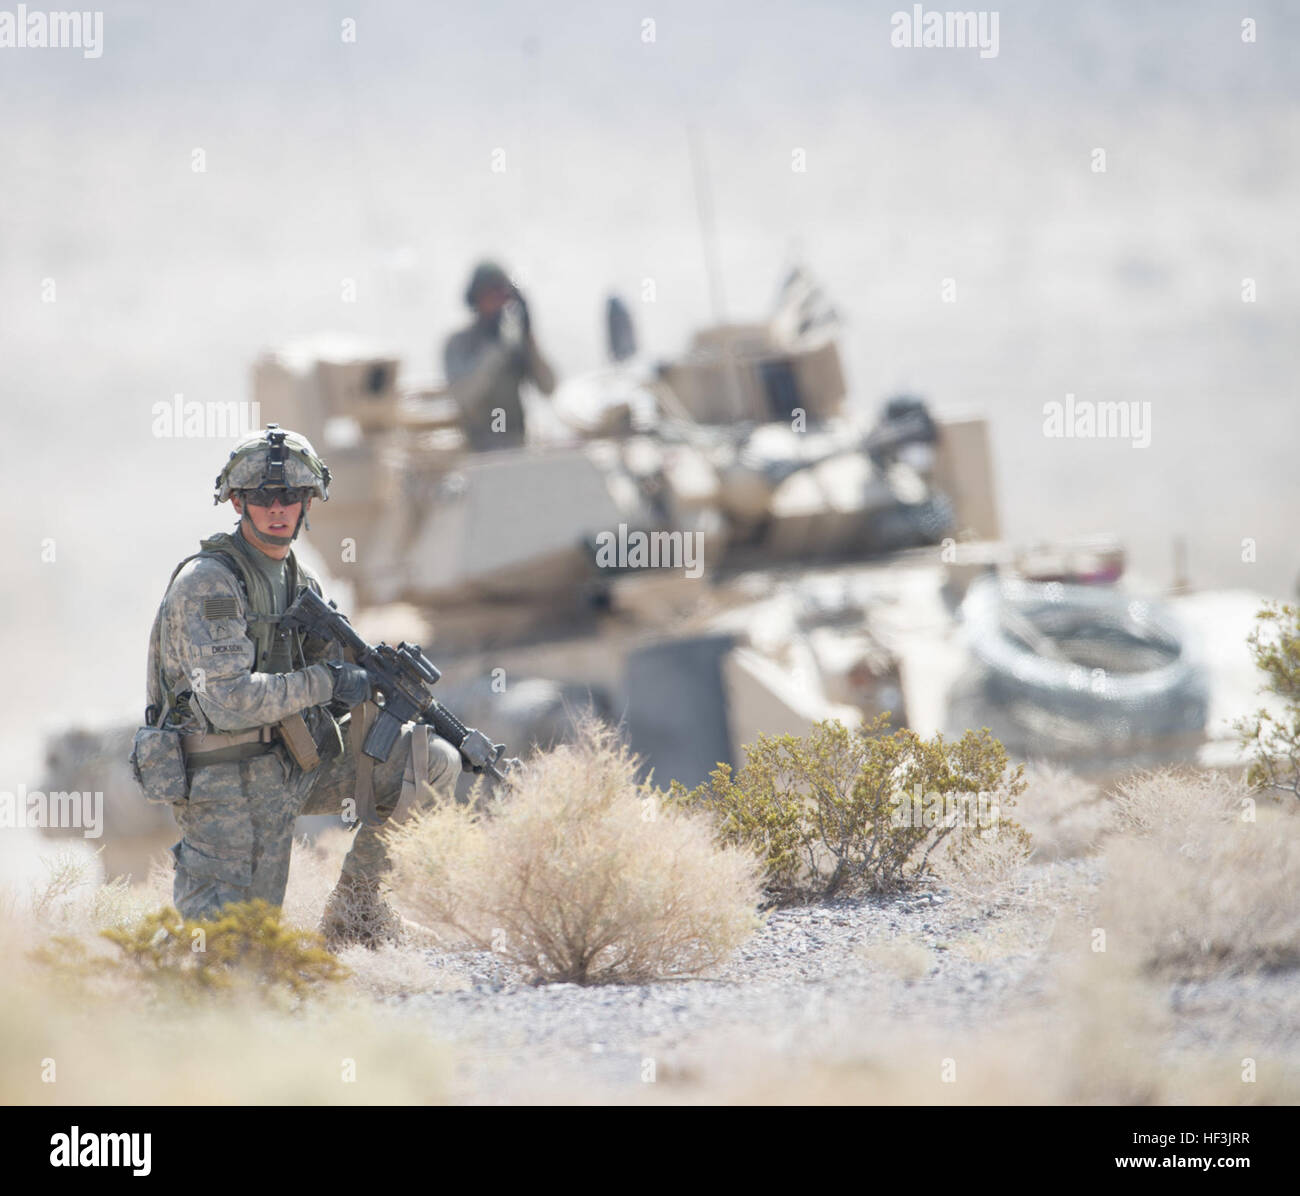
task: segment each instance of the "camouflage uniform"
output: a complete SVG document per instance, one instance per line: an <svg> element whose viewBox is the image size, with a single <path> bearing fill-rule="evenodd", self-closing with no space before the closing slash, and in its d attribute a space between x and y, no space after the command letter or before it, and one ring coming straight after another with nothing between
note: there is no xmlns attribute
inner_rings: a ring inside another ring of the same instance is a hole
<svg viewBox="0 0 1300 1196"><path fill-rule="evenodd" d="M326 662L341 659L339 646L281 631L274 625L283 601L272 585L259 590L255 569L270 560L238 533L202 542L206 554L184 564L175 575L159 611L151 653L150 676L160 678L163 693L191 693L186 703L195 736L187 745L188 799L172 806L183 837L175 846L174 904L187 918L209 917L227 903L259 897L279 906L285 893L295 817L304 814L347 814L356 790L357 754L330 709L335 680ZM449 792L460 770L459 753L428 727L406 728L387 762L376 762L373 771L374 807L380 821L432 800L434 792ZM361 825L345 860L340 888L376 887L388 861L376 825ZM269 732L282 718L302 713L320 756L320 764L306 772ZM284 563L290 598L299 584L320 592L319 582L290 552ZM415 760L425 774L415 783ZM261 730L264 742L244 733ZM227 746L228 737L245 741ZM159 691L151 682L151 701Z"/></svg>

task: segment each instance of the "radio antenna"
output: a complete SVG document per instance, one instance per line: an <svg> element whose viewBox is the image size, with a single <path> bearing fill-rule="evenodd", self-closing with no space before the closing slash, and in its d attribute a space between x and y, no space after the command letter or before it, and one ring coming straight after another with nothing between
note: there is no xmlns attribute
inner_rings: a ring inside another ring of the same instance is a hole
<svg viewBox="0 0 1300 1196"><path fill-rule="evenodd" d="M714 323L725 324L725 302L720 265L718 260L716 227L714 222L713 203L705 159L697 128L688 123L687 132L690 151L698 220L700 227L705 269Z"/></svg>

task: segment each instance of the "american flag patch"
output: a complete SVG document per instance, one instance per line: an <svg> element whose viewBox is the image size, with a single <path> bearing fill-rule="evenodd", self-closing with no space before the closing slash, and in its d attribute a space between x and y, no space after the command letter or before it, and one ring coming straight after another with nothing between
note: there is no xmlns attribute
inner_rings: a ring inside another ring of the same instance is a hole
<svg viewBox="0 0 1300 1196"><path fill-rule="evenodd" d="M203 599L203 613L205 618L210 619L235 618L238 614L238 606L235 597L225 596L207 597Z"/></svg>

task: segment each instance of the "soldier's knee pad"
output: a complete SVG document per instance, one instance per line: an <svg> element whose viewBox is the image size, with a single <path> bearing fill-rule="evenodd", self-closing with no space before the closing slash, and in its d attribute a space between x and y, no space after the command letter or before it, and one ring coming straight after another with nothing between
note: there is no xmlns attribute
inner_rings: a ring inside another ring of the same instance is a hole
<svg viewBox="0 0 1300 1196"><path fill-rule="evenodd" d="M411 730L407 763L403 777L401 806L425 804L431 792L447 795L453 791L461 767L460 754L451 744L436 735L432 728L416 724ZM421 784L415 784L418 776Z"/></svg>
<svg viewBox="0 0 1300 1196"><path fill-rule="evenodd" d="M448 742L440 737L430 733L429 739L430 747L428 770L428 783L433 784L453 784L461 769L461 759L459 751Z"/></svg>

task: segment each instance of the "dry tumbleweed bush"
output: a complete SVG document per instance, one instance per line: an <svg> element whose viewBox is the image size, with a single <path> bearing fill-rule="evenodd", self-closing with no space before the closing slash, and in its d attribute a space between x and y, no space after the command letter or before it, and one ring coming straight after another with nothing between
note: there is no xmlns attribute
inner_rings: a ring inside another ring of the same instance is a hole
<svg viewBox="0 0 1300 1196"><path fill-rule="evenodd" d="M1193 976L1300 966L1300 817L1291 806L1258 805L1242 782L1210 772L1166 770L1136 775L1118 786L1114 798L1116 830L1106 849L1108 872L1098 925L1111 931L1118 950L1135 958L1147 971Z"/></svg>
<svg viewBox="0 0 1300 1196"><path fill-rule="evenodd" d="M1255 803L1249 787L1242 781L1211 771L1167 768L1136 773L1117 784L1112 799L1115 829L1119 833L1144 837L1169 838L1181 843L1191 836L1203 835L1213 828L1239 821L1252 814Z"/></svg>
<svg viewBox="0 0 1300 1196"><path fill-rule="evenodd" d="M1037 762L1026 767L1026 791L1018 803L1017 818L1033 838L1033 859L1039 862L1083 857L1096 851L1110 828L1112 810L1098 786L1064 768L1047 763Z"/></svg>
<svg viewBox="0 0 1300 1196"><path fill-rule="evenodd" d="M755 929L760 890L755 859L743 850L714 847L711 827L704 820L664 806L654 788L636 781L637 761L608 728L591 721L581 725L577 742L537 756L505 782L489 817L477 802L464 806L449 802L388 831L395 891L414 915L433 927L450 928L478 948L496 950L544 980L583 983L633 983L695 975L719 963Z"/></svg>
<svg viewBox="0 0 1300 1196"><path fill-rule="evenodd" d="M1147 970L1190 976L1300 967L1300 817L1276 816L1253 823L1211 824L1181 843L1166 837L1115 840L1107 852L1109 867L1101 925L1114 928L1120 949L1135 953Z"/></svg>

